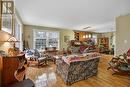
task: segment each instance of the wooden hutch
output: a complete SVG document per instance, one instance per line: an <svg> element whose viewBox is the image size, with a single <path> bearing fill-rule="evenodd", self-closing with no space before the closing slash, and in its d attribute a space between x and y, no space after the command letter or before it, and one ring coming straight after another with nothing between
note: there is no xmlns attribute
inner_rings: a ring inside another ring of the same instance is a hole
<svg viewBox="0 0 130 87"><path fill-rule="evenodd" d="M78 31L74 31L75 40L79 41L83 41L81 42L85 41L89 40L88 39L92 37L92 33L90 32L84 32ZM87 36L87 37L86 38L86 36Z"/></svg>
<svg viewBox="0 0 130 87"><path fill-rule="evenodd" d="M98 39L99 47L100 45L99 50L99 52L103 53L104 52L109 50L109 38L107 37L101 37Z"/></svg>
<svg viewBox="0 0 130 87"><path fill-rule="evenodd" d="M23 68L23 65L25 61L25 55L18 55L20 56L10 57L1 57L0 55L0 69L1 75L2 87L6 87L9 86L9 85L17 82L24 79L25 75L25 68Z"/></svg>

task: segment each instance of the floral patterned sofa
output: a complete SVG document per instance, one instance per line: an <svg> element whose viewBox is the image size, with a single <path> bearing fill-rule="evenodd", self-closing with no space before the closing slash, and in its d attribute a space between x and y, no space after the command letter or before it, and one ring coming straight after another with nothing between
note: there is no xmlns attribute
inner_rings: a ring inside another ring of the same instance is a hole
<svg viewBox="0 0 130 87"><path fill-rule="evenodd" d="M74 61L69 63L65 62L62 58L57 60L56 61L57 69L56 67L56 72L61 76L65 83L65 84L70 85L77 81L86 79L92 76L97 75L98 70L98 66L100 58L100 56L92 58L90 58L83 61Z"/></svg>

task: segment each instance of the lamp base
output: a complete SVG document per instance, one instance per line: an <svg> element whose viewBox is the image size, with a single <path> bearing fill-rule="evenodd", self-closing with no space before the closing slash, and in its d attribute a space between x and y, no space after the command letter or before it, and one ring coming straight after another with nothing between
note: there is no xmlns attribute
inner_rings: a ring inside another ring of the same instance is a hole
<svg viewBox="0 0 130 87"><path fill-rule="evenodd" d="M13 48L9 48L8 51L8 55L11 56L17 56L19 53L19 48L15 47Z"/></svg>

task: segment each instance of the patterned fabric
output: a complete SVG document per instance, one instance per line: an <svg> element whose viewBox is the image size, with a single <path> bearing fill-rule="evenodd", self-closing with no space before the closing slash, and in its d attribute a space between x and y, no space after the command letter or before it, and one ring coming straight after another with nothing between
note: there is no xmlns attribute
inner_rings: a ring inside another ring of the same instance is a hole
<svg viewBox="0 0 130 87"><path fill-rule="evenodd" d="M97 75L98 70L98 66L100 57L98 57L96 58L88 59L84 61L78 61L72 62L69 64L68 64L61 59L56 60L56 64L57 66L56 70L58 74L60 74L65 83L65 84L70 85L75 82L79 81L80 80L87 79L87 78L92 76Z"/></svg>
<svg viewBox="0 0 130 87"><path fill-rule="evenodd" d="M85 55L89 58L94 58L102 56L99 54L101 53L94 52L90 52L92 53L86 53Z"/></svg>

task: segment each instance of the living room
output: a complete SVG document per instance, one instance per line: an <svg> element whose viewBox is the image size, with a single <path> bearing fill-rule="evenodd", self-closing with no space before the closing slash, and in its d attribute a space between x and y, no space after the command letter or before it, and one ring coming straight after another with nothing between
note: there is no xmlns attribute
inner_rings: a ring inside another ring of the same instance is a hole
<svg viewBox="0 0 130 87"><path fill-rule="evenodd" d="M76 1L62 1L58 0L54 1L46 1L42 0L36 1L26 0L6 1L2 0L1 3L1 13L0 46L0 79L0 83L2 87L51 87L99 87L97 86L106 87L114 87L118 86L123 87L129 87L130 66L130 58L129 56L130 52L129 47L130 41L128 37L129 33L130 14L129 0L119 0L121 1L113 0L104 0L93 1L88 0L84 1L80 0ZM122 64L118 62L123 59L127 67L122 68ZM121 68L117 67L121 65Z"/></svg>

